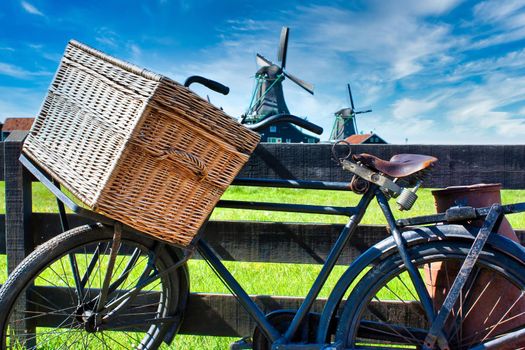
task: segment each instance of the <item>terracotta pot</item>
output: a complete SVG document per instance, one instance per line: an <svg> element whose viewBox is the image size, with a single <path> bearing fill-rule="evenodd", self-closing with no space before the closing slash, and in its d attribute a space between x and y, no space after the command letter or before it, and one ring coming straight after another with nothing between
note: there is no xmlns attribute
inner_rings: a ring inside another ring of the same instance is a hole
<svg viewBox="0 0 525 350"><path fill-rule="evenodd" d="M501 196L500 192L501 188L501 184L475 184L477 185L465 186L455 186L432 191L435 200L435 204L437 212L445 212L449 207L455 206L488 207L495 203L501 204ZM504 218L497 232L510 239L519 242L517 237L508 220ZM483 220L476 220L469 223L474 226L482 227Z"/></svg>
<svg viewBox="0 0 525 350"><path fill-rule="evenodd" d="M488 271L484 271L477 276L475 286L470 290L468 298L475 301L476 306L468 310L468 315L461 315L464 319L460 333L463 338L473 337L477 338L479 334L492 336L501 333L525 323L523 319L525 312L525 300L518 300L521 292L513 285ZM478 184L478 185L455 187L432 191L434 197L437 212L444 212L450 207L459 205L477 207L483 207L490 206L495 203L501 203L500 184ZM461 266L459 262L450 262L446 264L434 263L425 268L425 279L429 293L433 299L436 311L440 308ZM509 222L504 218L497 232L514 241L519 241ZM455 316L453 311L453 316L449 318L445 329L453 329ZM468 223L474 226L482 227L483 220L475 220ZM501 322L501 318L509 320L495 327L491 327ZM466 309L461 311L466 313Z"/></svg>

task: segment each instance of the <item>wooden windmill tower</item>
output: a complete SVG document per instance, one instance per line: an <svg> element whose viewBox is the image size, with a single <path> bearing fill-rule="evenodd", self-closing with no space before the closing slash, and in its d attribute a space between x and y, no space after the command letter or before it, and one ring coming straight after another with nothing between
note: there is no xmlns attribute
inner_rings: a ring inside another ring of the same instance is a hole
<svg viewBox="0 0 525 350"><path fill-rule="evenodd" d="M248 110L242 117L241 122L247 124L253 124L271 116L281 114L290 114L284 98L282 83L286 78L292 81L308 92L313 95L313 85L298 78L286 71L286 60L289 32L289 28L283 27L280 38L280 42L278 52L278 61L280 65L275 64L260 54L255 55L257 63L260 67L255 76L256 84ZM301 143L314 143L319 142L319 138L305 133L290 123L282 123L282 124L271 126L264 130L260 131L261 135L261 141L266 142Z"/></svg>
<svg viewBox="0 0 525 350"><path fill-rule="evenodd" d="M347 138L352 135L358 134L356 119L356 115L366 113L373 112L370 110L356 111L354 105L350 84L347 84L351 107L347 108L343 108L335 113L335 121L332 130L330 138L331 142L332 141L342 140Z"/></svg>

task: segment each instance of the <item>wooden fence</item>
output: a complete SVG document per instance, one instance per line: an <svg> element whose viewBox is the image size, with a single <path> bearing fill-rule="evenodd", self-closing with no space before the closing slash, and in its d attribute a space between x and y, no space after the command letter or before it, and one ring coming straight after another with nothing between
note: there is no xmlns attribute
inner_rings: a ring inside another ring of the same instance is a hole
<svg viewBox="0 0 525 350"><path fill-rule="evenodd" d="M210 222L207 228L206 237L216 251L224 260L237 261L317 264L323 262L342 227L336 224L316 224L244 222L221 222ZM367 152L387 159L395 153L419 153L437 156L441 160L425 185L429 187L441 187L479 183L502 183L505 189L525 189L525 145L476 146L422 145L359 145L352 148L354 153ZM60 224L57 214L33 213L31 199L31 177L18 161L22 142L26 134L22 132L14 132L0 145L1 174L5 180L6 214L0 217L0 226L5 228L5 234L0 235L0 253L8 255L8 266L9 272L36 246L60 232ZM261 144L241 172L240 177L305 179L333 181L348 181L350 176L331 160L330 144ZM253 326L252 321L231 295L192 293L181 332L187 334L227 336L240 336L249 334ZM383 226L367 225L359 228L337 264L347 265L372 244L388 236ZM268 296L253 296L265 311L281 308L297 308L302 299L294 297ZM84 219L71 214L70 219L72 227L86 223ZM318 300L314 309L321 310L325 300ZM401 318L408 311L392 309ZM525 230L518 230L519 237L524 241Z"/></svg>

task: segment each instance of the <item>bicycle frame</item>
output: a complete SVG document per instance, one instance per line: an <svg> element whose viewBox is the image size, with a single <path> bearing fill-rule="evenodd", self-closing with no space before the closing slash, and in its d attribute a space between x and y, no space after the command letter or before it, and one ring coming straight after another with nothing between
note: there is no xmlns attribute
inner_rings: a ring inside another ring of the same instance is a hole
<svg viewBox="0 0 525 350"><path fill-rule="evenodd" d="M425 223L434 223L447 221L451 216L457 220L472 219L472 214L476 217L487 217L484 240L498 223L502 214L525 211L525 203L497 207L496 214L491 216L491 208L473 208L469 211L445 213L396 221L388 204L388 200L377 185L372 184L355 207L340 207L237 201L219 201L217 207L242 209L265 210L336 215L347 215L349 219L331 249L319 273L304 300L295 314L286 331L282 334L274 327L263 312L252 300L223 264L218 256L203 237L196 242L196 248L238 300L242 306L250 315L267 338L273 345L272 349L321 349L329 345L324 342L327 327L339 300L329 298L325 310L321 315L315 344L293 344L291 340L309 314L313 305L349 239L353 235L373 198L377 199L392 234L393 239L420 299L427 318L434 321L445 314L440 310L438 317L434 313L431 300L419 273L410 260L400 230L404 226ZM61 222L64 229L68 228L64 205L79 215L110 225L116 224L113 220L77 205L61 191L59 185L51 180L45 172L22 155L20 159L23 165L57 197ZM338 190L349 191L349 184L344 182L301 181L291 180L236 179L233 184L246 186ZM433 341L443 341L440 331L440 325L438 321L432 331ZM181 266L191 256L190 252L181 262L163 272L168 273ZM363 270L362 264L358 263L350 265L349 270ZM522 336L523 330L508 334L508 338ZM500 338L499 342L506 341Z"/></svg>
<svg viewBox="0 0 525 350"><path fill-rule="evenodd" d="M389 205L386 197L377 185L371 184L368 190L364 193L356 207L351 207L335 212L333 208L314 210L309 206L291 206L287 204L272 204L273 210L277 210L329 214L338 214L347 212L350 217L331 249L317 277L284 334L280 334L267 319L263 313L247 294L223 264L203 238L197 244L198 250L236 297L243 308L247 311L276 349L321 349L328 345L321 341L326 331L319 326L317 337L318 344L290 344L291 340L308 314L349 239L355 232L371 201L376 197L393 236L398 250L406 266L413 284L420 298L427 317L431 320L435 317L430 296L419 273L410 260L398 226ZM261 182L268 186L275 187L282 187L313 188L315 184L305 181L292 183L286 180L253 180L242 179L238 181L244 185L260 186ZM268 210L268 204L238 202L228 202L224 206L219 202L218 207ZM329 183L322 183L323 188L335 189ZM325 306L325 310L331 310L334 306L329 303L336 301L331 301ZM361 265L351 265L350 269L362 269ZM328 326L330 320L325 319L320 322ZM323 313L321 318L330 316Z"/></svg>

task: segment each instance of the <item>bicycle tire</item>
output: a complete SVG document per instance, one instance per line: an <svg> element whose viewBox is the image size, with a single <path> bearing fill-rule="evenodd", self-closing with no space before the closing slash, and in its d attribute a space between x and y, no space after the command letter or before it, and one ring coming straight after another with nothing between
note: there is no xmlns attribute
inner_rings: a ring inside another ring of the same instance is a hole
<svg viewBox="0 0 525 350"><path fill-rule="evenodd" d="M97 349L156 349L160 347L164 338L174 325L170 317L182 314L181 305L185 303L187 283L182 269L166 274L146 287L128 304L118 304L122 308L116 317L110 319L107 313L100 312L101 319L109 319L94 325L99 289L103 282L113 235L113 228L98 224L79 227L63 233L46 242L25 258L21 264L14 270L0 290L0 325L2 349L34 348ZM150 275L149 263L157 273L174 264L176 257L164 248L155 250L159 243L143 235L123 230L122 239L110 284L113 290L109 292L105 306L121 297L139 283L140 279ZM76 264L83 288L75 287L73 268ZM123 301L131 301L126 296ZM73 256L75 264L70 263Z"/></svg>
<svg viewBox="0 0 525 350"><path fill-rule="evenodd" d="M378 259L351 292L342 312L336 334L336 341L349 349L376 349L383 348L420 349L428 331L430 323L426 317L416 292L409 278L399 253ZM522 262L502 252L487 247L481 254L469 280L445 325L444 331L450 348L463 350L482 344L509 331L525 327L524 313L525 267ZM458 240L445 241L413 245L408 251L412 261L421 273L430 295L436 312L440 307L472 243ZM403 317L395 317L396 310L400 308L413 311ZM511 296L507 301L495 287L505 285L505 296ZM432 266L439 267L441 278L433 277ZM508 349L515 349L525 346L521 341ZM496 299L495 305L490 303Z"/></svg>

